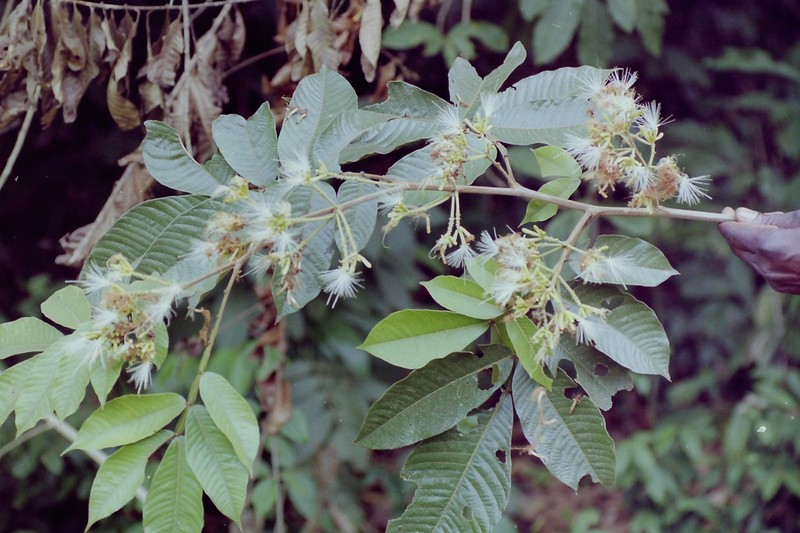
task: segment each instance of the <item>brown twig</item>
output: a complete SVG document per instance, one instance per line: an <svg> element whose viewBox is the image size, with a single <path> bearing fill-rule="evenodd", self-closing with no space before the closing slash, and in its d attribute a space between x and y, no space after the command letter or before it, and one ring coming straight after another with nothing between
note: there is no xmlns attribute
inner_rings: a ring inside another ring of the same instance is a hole
<svg viewBox="0 0 800 533"><path fill-rule="evenodd" d="M41 86L37 85L29 102L29 107L24 118L22 125L18 133L16 141L8 158L0 176L0 188L1 190L10 175L23 146L34 115L37 108L39 99L41 92Z"/></svg>
<svg viewBox="0 0 800 533"><path fill-rule="evenodd" d="M159 5L153 6L132 6L125 4L110 4L102 2L96 2L85 0L58 0L60 3L84 6L98 9L107 10L140 11L147 12L147 11L184 10L183 4L178 5L174 4ZM196 4L188 4L188 9L192 10L203 9L211 7L221 7L232 4L239 4L256 2L261 0L212 0Z"/></svg>

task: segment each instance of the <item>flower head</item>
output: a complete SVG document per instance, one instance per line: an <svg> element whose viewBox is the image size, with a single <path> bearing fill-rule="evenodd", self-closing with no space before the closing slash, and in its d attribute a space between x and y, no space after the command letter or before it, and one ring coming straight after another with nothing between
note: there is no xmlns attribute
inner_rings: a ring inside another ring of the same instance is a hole
<svg viewBox="0 0 800 533"><path fill-rule="evenodd" d="M323 283L323 291L329 295L327 302L334 308L339 298L354 298L357 290L363 286L360 279L362 275L353 269L340 266L340 267L326 271L319 275ZM331 305L331 299L333 299L333 303Z"/></svg>
<svg viewBox="0 0 800 533"><path fill-rule="evenodd" d="M690 178L683 173L678 182L677 202L681 203L685 203L690 205L700 203L703 197L710 199L711 198L705 191L705 189L711 181L710 177L706 175Z"/></svg>
<svg viewBox="0 0 800 533"><path fill-rule="evenodd" d="M474 251L467 243L462 243L459 247L446 255L445 262L452 267L461 268L463 267L467 259L475 255Z"/></svg>
<svg viewBox="0 0 800 533"><path fill-rule="evenodd" d="M457 106L448 106L442 108L436 119L438 124L443 127L442 135L457 135L462 132L463 120L464 120L461 112Z"/></svg>
<svg viewBox="0 0 800 533"><path fill-rule="evenodd" d="M137 394L140 394L142 390L147 388L151 382L151 372L154 365L150 360L129 365L126 371L131 376L128 381L133 383L136 388Z"/></svg>

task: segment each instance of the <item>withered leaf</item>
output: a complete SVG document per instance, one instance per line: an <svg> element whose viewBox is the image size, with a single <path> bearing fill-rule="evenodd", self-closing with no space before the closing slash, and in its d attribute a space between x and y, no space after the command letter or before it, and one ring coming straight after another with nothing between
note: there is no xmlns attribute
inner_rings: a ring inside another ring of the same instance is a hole
<svg viewBox="0 0 800 533"><path fill-rule="evenodd" d="M4 130L12 124L16 119L27 111L28 107L28 98L27 91L23 89L15 92L0 99L0 131Z"/></svg>
<svg viewBox="0 0 800 533"><path fill-rule="evenodd" d="M327 4L324 0L314 0L311 5L310 22L310 28L307 40L307 45L311 52L315 72L324 67L334 71L338 69L339 63L339 55L337 50L334 46L334 34L329 16L329 12Z"/></svg>
<svg viewBox="0 0 800 533"><path fill-rule="evenodd" d="M176 73L181 61L183 50L182 20L178 18L166 26L155 55L149 56L143 70L148 81L164 88L174 87L176 80Z"/></svg>
<svg viewBox="0 0 800 533"><path fill-rule="evenodd" d="M76 118L78 105L90 83L99 73L99 66L87 60L89 52L87 36L80 13L75 9L71 18L66 8L53 7L51 14L52 22L58 36L53 64L51 68L52 78L52 90L55 97L62 105L63 116L66 123L73 122Z"/></svg>
<svg viewBox="0 0 800 533"><path fill-rule="evenodd" d="M395 8L390 16L390 25L395 28L399 27L405 19L409 10L410 0L394 0Z"/></svg>
<svg viewBox="0 0 800 533"><path fill-rule="evenodd" d="M116 124L124 131L132 129L138 126L141 122L140 114L137 107L127 98L122 94L118 85L119 83L112 75L108 81L106 98L109 111Z"/></svg>
<svg viewBox="0 0 800 533"><path fill-rule="evenodd" d="M381 43L381 37L383 22L380 0L367 0L361 16L361 23L359 31L359 42L361 49L361 65L366 81L371 82L374 80L377 63L380 53Z"/></svg>

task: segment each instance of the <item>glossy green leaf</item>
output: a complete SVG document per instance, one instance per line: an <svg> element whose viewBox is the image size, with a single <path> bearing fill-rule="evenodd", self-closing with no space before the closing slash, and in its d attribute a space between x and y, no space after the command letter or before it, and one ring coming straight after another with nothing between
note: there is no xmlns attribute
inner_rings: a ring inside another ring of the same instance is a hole
<svg viewBox="0 0 800 533"><path fill-rule="evenodd" d="M56 323L71 329L76 329L79 325L88 321L91 319L91 307L82 289L73 285L70 285L55 292L45 301L41 305L41 310L44 315Z"/></svg>
<svg viewBox="0 0 800 533"><path fill-rule="evenodd" d="M134 497L137 490L145 481L145 467L149 457L173 435L172 431L162 430L145 439L122 447L112 454L100 467L92 484L89 500L89 514L87 526L87 530L96 522L112 514L120 509Z"/></svg>
<svg viewBox="0 0 800 533"><path fill-rule="evenodd" d="M182 396L172 393L161 393L142 395L128 395L116 398L110 401L103 407L97 409L86 419L80 429L75 440L67 450L94 450L125 445L151 436L171 421L185 409L186 401Z"/></svg>
<svg viewBox="0 0 800 533"><path fill-rule="evenodd" d="M560 371L550 392L535 383L522 368L514 372L513 385L514 405L525 436L535 453L554 476L576 491L581 478L588 474L594 481L611 486L615 479L615 455L613 442L605 429L605 421L598 409L587 398L573 405L573 400L565 397L565 390L573 388L575 383Z"/></svg>
<svg viewBox="0 0 800 533"><path fill-rule="evenodd" d="M608 10L616 25L629 34L634 29L637 17L637 8L638 0L607 0Z"/></svg>
<svg viewBox="0 0 800 533"><path fill-rule="evenodd" d="M227 438L214 423L209 413L203 406L195 405L188 412L186 426L186 459L204 491L221 512L241 527L241 515L244 505L248 481L248 470L243 466Z"/></svg>
<svg viewBox="0 0 800 533"><path fill-rule="evenodd" d="M495 318L503 314L504 310L491 302L479 284L472 280L451 276L439 276L429 281L421 283L439 305L451 311L473 318L487 320Z"/></svg>
<svg viewBox="0 0 800 533"><path fill-rule="evenodd" d="M248 120L238 115L222 115L212 122L212 133L215 141L226 161L236 172L255 185L266 186L276 178L278 171L277 136L274 117L267 102L264 102Z"/></svg>
<svg viewBox="0 0 800 533"><path fill-rule="evenodd" d="M177 131L172 127L160 121L148 120L145 124L147 133L143 146L143 158L148 171L157 181L166 186L181 191L193 194L210 195L219 194L224 184L219 181L191 156L183 144Z"/></svg>
<svg viewBox="0 0 800 533"><path fill-rule="evenodd" d="M509 499L511 476L511 432L513 421L511 398L506 395L493 411L478 413L476 426L469 433L461 433L454 428L419 445L409 457L401 472L403 478L416 484L417 488L414 499L400 518L389 522L387 532L401 532L414 531L491 532L501 517Z"/></svg>
<svg viewBox="0 0 800 533"><path fill-rule="evenodd" d="M585 330L587 337L597 349L621 365L637 373L646 374L660 374L669 380L669 342L663 327L652 310L647 306L630 295L623 293L611 286L586 286L577 286L575 290L583 304L610 309L603 318L588 318Z"/></svg>
<svg viewBox="0 0 800 533"><path fill-rule="evenodd" d="M34 317L25 317L6 323L0 324L0 359L15 355L33 352L40 352L46 349L54 342L61 338L62 334L54 327Z"/></svg>
<svg viewBox="0 0 800 533"><path fill-rule="evenodd" d="M556 214L558 210L558 206L554 204L541 200L534 199L529 202L527 207L525 216L521 224L540 222L547 220ZM544 184L540 187L539 192L566 199L576 191L580 184L581 180L576 178L558 178Z"/></svg>
<svg viewBox="0 0 800 533"><path fill-rule="evenodd" d="M372 330L360 348L392 364L405 368L420 368L435 359L441 358L453 352L461 350L488 329L490 322L464 316L450 311L416 310L409 309L393 313L379 322Z"/></svg>
<svg viewBox="0 0 800 533"><path fill-rule="evenodd" d="M137 271L145 274L166 272L190 252L197 241L203 241L207 222L218 210L225 208L223 203L201 196L186 195L151 200L138 205L129 211L112 226L95 246L86 263L104 266L112 255L121 254L128 259ZM181 282L189 279L168 278Z"/></svg>
<svg viewBox="0 0 800 533"><path fill-rule="evenodd" d="M143 524L145 533L200 533L203 528L204 516L202 498L202 489L187 462L185 437L179 436L172 440L153 478L143 510Z"/></svg>
<svg viewBox="0 0 800 533"><path fill-rule="evenodd" d="M391 116L389 120L369 129L359 136L341 152L340 162L344 163L358 160L368 155L390 153L400 146L416 141L432 137L443 129L438 117L450 104L437 96L407 83L406 82L388 82L388 98L384 101L364 108L365 110Z"/></svg>
<svg viewBox="0 0 800 533"><path fill-rule="evenodd" d="M252 409L245 399L229 384L225 378L212 372L205 372L201 378L199 388L200 394L211 418L222 433L226 436L238 458L252 476L254 462L259 452L259 430L258 423Z"/></svg>
<svg viewBox="0 0 800 533"><path fill-rule="evenodd" d="M581 386L595 405L605 411L611 409L613 396L620 390L631 390L633 386L633 381L629 370L623 367L595 349L589 346L576 343L574 339L563 336L559 345L555 351L554 357L558 359L566 359L572 362L576 371L575 381Z"/></svg>
<svg viewBox="0 0 800 533"><path fill-rule="evenodd" d="M502 324L506 331L513 348L522 366L535 381L549 390L552 385L553 379L544 372L543 365L543 356L539 354L541 347L533 338L539 328L526 316L523 316Z"/></svg>
<svg viewBox="0 0 800 533"><path fill-rule="evenodd" d="M337 247L342 254L361 251L366 245L373 233L376 223L378 212L378 200L374 199L357 205L346 210L344 214L350 229L349 233L345 232L345 237L337 230L335 237ZM337 200L339 204L357 199L376 192L380 189L377 185L355 181L347 181L340 186L337 195Z"/></svg>
<svg viewBox="0 0 800 533"><path fill-rule="evenodd" d="M578 57L580 63L598 66L608 66L613 51L614 35L613 25L604 5L598 0L583 0L583 4L578 42Z"/></svg>
<svg viewBox="0 0 800 533"><path fill-rule="evenodd" d="M406 446L439 434L451 428L490 397L506 380L511 371L512 353L502 345L490 345L483 348L483 355L479 357L470 353L454 353L443 359L432 361L424 367L416 370L390 387L371 407L356 439L356 444L373 449L392 449ZM478 375L491 369L499 368L497 378L491 386L482 388L478 384Z"/></svg>
<svg viewBox="0 0 800 533"><path fill-rule="evenodd" d="M551 2L535 25L533 36L533 49L535 61L539 65L551 62L563 52L568 47L579 24L583 0L560 0Z"/></svg>
<svg viewBox="0 0 800 533"><path fill-rule="evenodd" d="M553 178L557 177L576 178L580 178L583 172L579 163L563 148L556 146L543 146L535 149L531 150L539 169L539 175L543 178Z"/></svg>
<svg viewBox="0 0 800 533"><path fill-rule="evenodd" d="M640 239L616 235L602 235L575 266L582 280L593 283L609 283L625 286L629 285L655 287L678 272L672 268L667 259L658 248Z"/></svg>
<svg viewBox="0 0 800 533"><path fill-rule="evenodd" d="M310 164L312 167L318 163L312 157L314 147L320 136L339 114L357 107L357 96L351 85L337 72L330 70L324 70L301 79L291 100L290 112L284 119L277 145L279 157L282 165L301 164Z"/></svg>

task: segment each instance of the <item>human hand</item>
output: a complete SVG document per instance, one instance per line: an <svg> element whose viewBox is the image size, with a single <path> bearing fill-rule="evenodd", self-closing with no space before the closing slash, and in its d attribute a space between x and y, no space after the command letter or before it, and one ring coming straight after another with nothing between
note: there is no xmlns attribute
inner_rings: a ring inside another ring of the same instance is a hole
<svg viewBox="0 0 800 533"><path fill-rule="evenodd" d="M730 246L733 252L764 277L771 287L777 291L792 294L800 294L800 210L787 213L778 212L762 214L745 208L739 208L734 211L727 207L725 213L736 216L734 221L719 223L719 230Z"/></svg>

